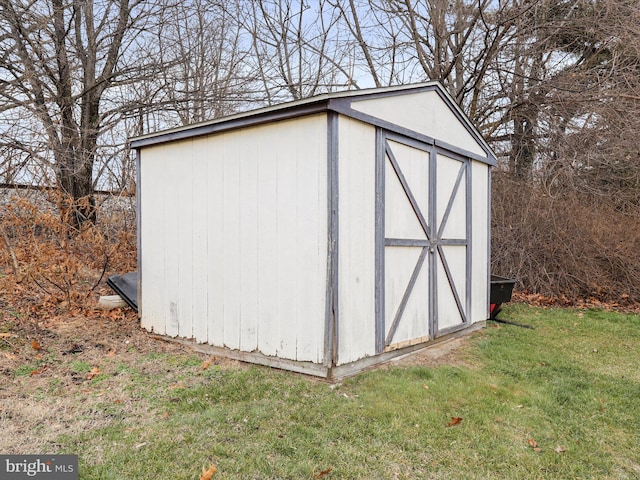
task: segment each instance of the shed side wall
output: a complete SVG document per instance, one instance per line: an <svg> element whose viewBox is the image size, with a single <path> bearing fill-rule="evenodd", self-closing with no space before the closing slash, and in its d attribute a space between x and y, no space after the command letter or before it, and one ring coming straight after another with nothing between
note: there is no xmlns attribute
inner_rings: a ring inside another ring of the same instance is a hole
<svg viewBox="0 0 640 480"><path fill-rule="evenodd" d="M327 235L327 176L326 115L316 115L147 148L141 150L142 308L142 326L159 333L190 338L213 345L300 361L322 362L324 349Z"/></svg>

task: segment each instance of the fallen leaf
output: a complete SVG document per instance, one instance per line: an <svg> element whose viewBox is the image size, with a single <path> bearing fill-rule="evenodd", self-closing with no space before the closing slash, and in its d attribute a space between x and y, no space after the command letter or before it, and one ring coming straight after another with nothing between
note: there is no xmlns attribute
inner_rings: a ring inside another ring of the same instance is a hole
<svg viewBox="0 0 640 480"><path fill-rule="evenodd" d="M212 359L208 359L201 364L200 369L202 371L206 370L211 365L212 361Z"/></svg>
<svg viewBox="0 0 640 480"><path fill-rule="evenodd" d="M1 332L0 334L0 338L10 338L15 336L15 335L11 333L7 333Z"/></svg>
<svg viewBox="0 0 640 480"><path fill-rule="evenodd" d="M32 341L31 345L34 350L38 351L42 348L40 343L36 340L32 340Z"/></svg>
<svg viewBox="0 0 640 480"><path fill-rule="evenodd" d="M91 371L87 373L86 378L87 380L91 380L92 379L96 376L101 373L101 370L97 367L93 367Z"/></svg>
<svg viewBox="0 0 640 480"><path fill-rule="evenodd" d="M425 389L429 389L429 386L427 384L423 384L423 388Z"/></svg>
<svg viewBox="0 0 640 480"><path fill-rule="evenodd" d="M447 427L451 427L459 424L462 420L462 418L460 417L451 417L451 421L447 423Z"/></svg>
<svg viewBox="0 0 640 480"><path fill-rule="evenodd" d="M107 357L112 358L116 356L116 350L110 349L106 355Z"/></svg>
<svg viewBox="0 0 640 480"><path fill-rule="evenodd" d="M8 359L15 359L16 357L16 355L12 353L8 352L4 352L4 356Z"/></svg>
<svg viewBox="0 0 640 480"><path fill-rule="evenodd" d="M314 479L318 479L323 477L329 474L332 470L332 468L331 467L324 470L322 470L316 473L314 473L313 477Z"/></svg>
<svg viewBox="0 0 640 480"><path fill-rule="evenodd" d="M30 372L30 376L33 376L41 374L46 368L48 366L45 364L39 369L37 369Z"/></svg>
<svg viewBox="0 0 640 480"><path fill-rule="evenodd" d="M535 452L542 452L542 448L540 448L535 440L536 439L531 438L528 440L528 444L532 447Z"/></svg>
<svg viewBox="0 0 640 480"><path fill-rule="evenodd" d="M175 384L170 385L170 388L173 389L180 389L185 387L184 383L183 381L179 381Z"/></svg>
<svg viewBox="0 0 640 480"><path fill-rule="evenodd" d="M559 445L553 450L557 453L564 453L566 450L567 449L563 446Z"/></svg>
<svg viewBox="0 0 640 480"><path fill-rule="evenodd" d="M211 463L209 467L206 471L204 465L202 468L202 476L201 474L200 480L211 480L211 479L218 469L213 465Z"/></svg>

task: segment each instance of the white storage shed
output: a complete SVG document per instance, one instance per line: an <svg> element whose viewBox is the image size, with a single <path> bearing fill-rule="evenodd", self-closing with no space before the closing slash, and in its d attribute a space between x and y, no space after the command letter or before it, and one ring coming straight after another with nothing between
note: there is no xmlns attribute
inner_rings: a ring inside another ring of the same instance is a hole
<svg viewBox="0 0 640 480"><path fill-rule="evenodd" d="M333 93L132 139L138 162L138 303L142 327L156 333L207 344L207 349L230 357L335 379L422 347L461 330L476 328L488 318L490 242L490 170L496 158L481 136L440 84L432 82L419 85Z"/></svg>

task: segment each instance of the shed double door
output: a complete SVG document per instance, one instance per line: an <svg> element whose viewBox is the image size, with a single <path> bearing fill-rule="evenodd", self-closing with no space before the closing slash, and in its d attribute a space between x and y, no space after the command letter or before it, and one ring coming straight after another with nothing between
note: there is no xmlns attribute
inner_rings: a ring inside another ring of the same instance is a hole
<svg viewBox="0 0 640 480"><path fill-rule="evenodd" d="M376 351L380 352L425 342L467 326L470 307L470 218L471 213L470 192L470 164L468 159L435 144L424 143L379 129L377 137L376 167Z"/></svg>

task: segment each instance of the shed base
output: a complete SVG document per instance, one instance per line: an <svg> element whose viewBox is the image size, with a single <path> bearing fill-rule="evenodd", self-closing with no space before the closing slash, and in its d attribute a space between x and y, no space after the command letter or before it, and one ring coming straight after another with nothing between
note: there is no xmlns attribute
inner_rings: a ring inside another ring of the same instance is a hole
<svg viewBox="0 0 640 480"><path fill-rule="evenodd" d="M427 352L430 348L452 339L466 336L486 326L486 321L480 321L465 329L456 331L438 338L429 342L421 343L363 358L347 364L330 367L312 362L303 362L269 356L256 352L245 352L204 344L199 344L192 340L158 335L153 335L159 339L177 343L191 347L194 351L214 356L281 369L321 378L330 382L337 382L367 370L370 370L399 358L421 352Z"/></svg>

